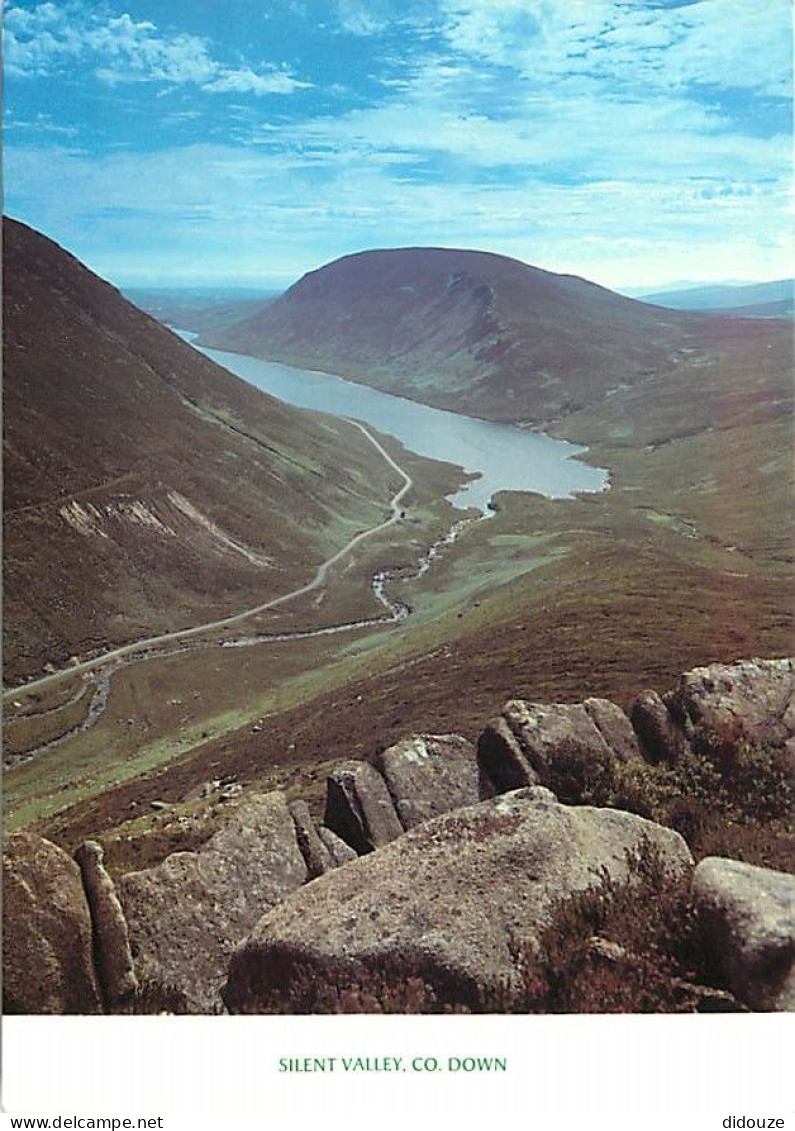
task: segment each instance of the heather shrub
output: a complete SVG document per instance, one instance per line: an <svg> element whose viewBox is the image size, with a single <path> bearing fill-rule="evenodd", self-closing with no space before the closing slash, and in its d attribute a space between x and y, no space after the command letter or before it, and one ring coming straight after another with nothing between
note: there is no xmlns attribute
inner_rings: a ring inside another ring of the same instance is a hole
<svg viewBox="0 0 795 1131"><path fill-rule="evenodd" d="M525 987L523 995L512 1004L511 1011L576 1013L613 1012L692 1012L698 1007L699 991L696 983L711 983L711 971L705 968L698 925L691 906L687 879L672 878L658 852L647 841L638 853L629 855L630 879L621 885L603 872L599 884L556 905L537 951L517 943L517 956Z"/></svg>
<svg viewBox="0 0 795 1131"><path fill-rule="evenodd" d="M559 799L576 804L592 804L623 809L679 831L697 858L708 854L727 855L751 863L795 872L795 842L791 820L795 809L795 778L785 750L740 738L728 742L709 732L698 735L694 749L686 749L675 767L637 763L597 763L589 773L581 773L577 782L579 791L569 787L568 795ZM572 773L567 782L576 781Z"/></svg>
<svg viewBox="0 0 795 1131"><path fill-rule="evenodd" d="M184 1014L188 1013L183 993L175 986L155 980L148 979L141 982L131 1003L131 1012L136 1015Z"/></svg>
<svg viewBox="0 0 795 1131"><path fill-rule="evenodd" d="M425 959L421 970L416 963L398 957L373 955L366 960L329 958L308 963L298 951L286 944L271 950L263 966L261 958L251 976L254 980L252 999L264 1004L261 1011L270 1014L417 1014L462 1013L482 1010L482 990L470 980L456 977L435 964L431 958Z"/></svg>

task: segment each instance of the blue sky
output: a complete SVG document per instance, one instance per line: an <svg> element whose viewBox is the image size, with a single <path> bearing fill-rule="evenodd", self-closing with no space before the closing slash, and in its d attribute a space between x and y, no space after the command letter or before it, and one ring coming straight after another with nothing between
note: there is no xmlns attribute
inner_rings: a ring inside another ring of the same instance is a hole
<svg viewBox="0 0 795 1131"><path fill-rule="evenodd" d="M370 247L432 245L476 247L511 255L545 268L584 275L608 286L659 285L678 279L764 279L791 275L790 218L790 0L169 0L12 0L4 5L6 212L41 229L118 285L219 282L278 286L342 254Z"/></svg>

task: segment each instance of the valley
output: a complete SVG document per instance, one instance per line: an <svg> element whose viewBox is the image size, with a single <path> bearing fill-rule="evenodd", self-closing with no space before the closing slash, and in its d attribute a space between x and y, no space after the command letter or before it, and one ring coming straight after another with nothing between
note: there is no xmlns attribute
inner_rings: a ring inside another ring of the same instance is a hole
<svg viewBox="0 0 795 1131"><path fill-rule="evenodd" d="M18 686L6 695L7 752L17 765L5 778L8 827L27 827L69 847L101 832L112 871L142 866L211 835L220 807L191 797L199 783L222 775L245 787L280 789L320 807L327 768L340 757L369 758L407 733L456 731L472 738L509 694L568 702L587 687L626 706L643 686L664 685L696 662L787 653L792 640L792 548L785 501L789 487L790 339L770 323L711 321L706 340L682 353L677 365L613 386L591 405L573 409L549 428L556 436L587 448L587 465L609 469L610 490L555 499L525 492L501 492L489 519L455 509L447 497L463 484L462 471L411 453L392 437L326 417L325 430L346 428L345 455L373 456L356 519L317 528L314 568L284 566L279 594L266 587L257 603L250 583L225 596L226 609L214 594L194 621L116 645L117 658L138 661L105 671L109 677L101 712L82 730L100 674L95 647L67 674L40 678L25 692ZM465 524L425 571L417 568L429 546L442 541L463 515ZM410 608L409 617L391 617L372 588L375 577L392 608ZM40 744L56 742L38 757L23 759Z"/></svg>

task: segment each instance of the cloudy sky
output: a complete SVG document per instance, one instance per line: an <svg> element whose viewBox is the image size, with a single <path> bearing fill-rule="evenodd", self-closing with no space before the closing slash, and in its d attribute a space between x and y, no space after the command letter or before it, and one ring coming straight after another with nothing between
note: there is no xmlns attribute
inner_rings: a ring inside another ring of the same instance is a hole
<svg viewBox="0 0 795 1131"><path fill-rule="evenodd" d="M787 217L790 177L790 0L54 0L5 3L6 210L52 237L118 284L231 282L279 286L341 254L365 248L424 244L475 247L505 253L549 269L580 274L609 286L656 285L678 280L775 278L790 275Z"/></svg>

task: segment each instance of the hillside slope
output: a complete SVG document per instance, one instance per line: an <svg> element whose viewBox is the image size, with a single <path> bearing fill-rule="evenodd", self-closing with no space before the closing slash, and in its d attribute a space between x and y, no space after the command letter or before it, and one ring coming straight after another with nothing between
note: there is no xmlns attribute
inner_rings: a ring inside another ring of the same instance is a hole
<svg viewBox="0 0 795 1131"><path fill-rule="evenodd" d="M681 360L697 329L698 320L625 298L580 278L553 274L495 254L430 248L367 251L343 258L303 277L279 299L223 331L205 335L206 344L315 368L324 368L424 402L488 418L547 422L593 402L621 384L632 384Z"/></svg>
<svg viewBox="0 0 795 1131"><path fill-rule="evenodd" d="M52 663L59 667L73 654L87 655L153 632L172 629L265 600L310 576L316 564L357 530L381 519L394 475L361 433L347 424L287 407L219 368L136 308L57 245L19 222L4 220L4 389L5 661L7 682L14 683Z"/></svg>

